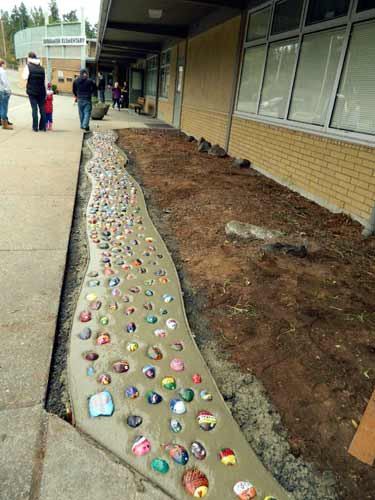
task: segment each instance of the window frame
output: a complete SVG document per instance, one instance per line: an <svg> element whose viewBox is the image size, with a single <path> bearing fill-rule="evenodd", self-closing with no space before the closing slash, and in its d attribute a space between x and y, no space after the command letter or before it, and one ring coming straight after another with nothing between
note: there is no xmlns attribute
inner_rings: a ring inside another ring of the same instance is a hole
<svg viewBox="0 0 375 500"><path fill-rule="evenodd" d="M172 51L171 49L167 49L163 51L162 50L161 55L160 71L159 80L159 99L168 101L167 100L169 99L170 83L170 81L168 87L166 94L162 94L162 72L167 70L168 68L169 72L169 76L171 76L171 67ZM166 56L169 55L169 57Z"/></svg>
<svg viewBox="0 0 375 500"><path fill-rule="evenodd" d="M308 10L309 0L304 0L299 28L274 35L271 34L276 4L279 0L269 0L247 11L246 28L243 40L240 69L237 83L235 105L233 115L237 117L276 125L296 130L311 132L321 136L344 140L372 146L375 144L375 134L368 134L344 130L331 127L336 99L350 42L353 25L366 21L375 20L375 9L371 9L357 13L358 0L350 0L348 15L306 26L306 21ZM300 60L302 43L305 35L328 30L344 26L345 32L341 55L339 60L330 98L325 121L323 125L319 125L292 120L288 118L290 113L292 98L296 82L297 71ZM278 118L259 114L260 105L269 53L270 44L277 41L287 40L293 38L298 38L298 51L292 74L291 84L287 100L285 118ZM255 113L240 111L238 109L239 97L243 73L246 49L260 45L266 45L266 53L259 87L257 104ZM269 6L272 8L266 38L250 41L246 40L250 16L256 12Z"/></svg>
<svg viewBox="0 0 375 500"><path fill-rule="evenodd" d="M157 94L157 85L158 65L157 60L158 56L156 55L152 55L146 59L146 88L145 95L146 97L150 97L155 99ZM149 92L149 77L151 73L155 73L156 79L155 89L154 94ZM152 67L149 67L150 64L152 64Z"/></svg>

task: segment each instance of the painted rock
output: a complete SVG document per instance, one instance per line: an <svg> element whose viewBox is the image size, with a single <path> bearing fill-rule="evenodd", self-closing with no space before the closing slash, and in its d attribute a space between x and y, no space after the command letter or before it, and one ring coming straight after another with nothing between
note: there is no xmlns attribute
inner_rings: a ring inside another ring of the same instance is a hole
<svg viewBox="0 0 375 500"><path fill-rule="evenodd" d="M136 310L136 308L132 306L131 306L127 308L125 314L126 315L128 316L134 314Z"/></svg>
<svg viewBox="0 0 375 500"><path fill-rule="evenodd" d="M151 237L146 237L145 240L146 243L152 243L153 242L153 238Z"/></svg>
<svg viewBox="0 0 375 500"><path fill-rule="evenodd" d="M114 311L118 310L118 306L119 307L117 302L113 302L109 304L109 309L113 311Z"/></svg>
<svg viewBox="0 0 375 500"><path fill-rule="evenodd" d="M182 400L178 399L172 399L169 404L171 411L179 415L186 413L186 408L185 404Z"/></svg>
<svg viewBox="0 0 375 500"><path fill-rule="evenodd" d="M98 378L98 383L105 385L109 385L111 383L111 379L110 375L106 374L100 374Z"/></svg>
<svg viewBox="0 0 375 500"><path fill-rule="evenodd" d="M174 299L174 297L172 295L168 294L164 294L162 297L163 301L166 303L171 303Z"/></svg>
<svg viewBox="0 0 375 500"><path fill-rule="evenodd" d="M168 329L175 330L177 327L177 321L173 319L172 320L171 318L166 321L166 325Z"/></svg>
<svg viewBox="0 0 375 500"><path fill-rule="evenodd" d="M150 324L155 324L158 320L157 316L152 315L148 315L146 318L146 322Z"/></svg>
<svg viewBox="0 0 375 500"><path fill-rule="evenodd" d="M202 390L200 393L200 398L205 401L212 401L213 397L211 393L210 392L206 390Z"/></svg>
<svg viewBox="0 0 375 500"><path fill-rule="evenodd" d="M86 327L79 333L79 338L82 340L86 340L90 339L92 333L90 328Z"/></svg>
<svg viewBox="0 0 375 500"><path fill-rule="evenodd" d="M183 351L184 347L184 345L182 341L175 341L177 342L173 342L170 346L173 350L180 352Z"/></svg>
<svg viewBox="0 0 375 500"><path fill-rule="evenodd" d="M89 398L89 413L90 417L107 416L111 416L114 411L114 406L111 395L109 391L106 390L94 395Z"/></svg>
<svg viewBox="0 0 375 500"><path fill-rule="evenodd" d="M127 422L128 426L132 428L136 428L140 426L142 424L143 420L141 416L135 415L129 415L127 418Z"/></svg>
<svg viewBox="0 0 375 500"><path fill-rule="evenodd" d="M166 315L168 314L168 310L163 308L160 308L159 310L159 314L162 315Z"/></svg>
<svg viewBox="0 0 375 500"><path fill-rule="evenodd" d="M151 468L155 471L159 473L164 474L168 473L169 469L169 464L164 460L160 458L156 458L152 460L151 464Z"/></svg>
<svg viewBox="0 0 375 500"><path fill-rule="evenodd" d="M159 282L162 284L167 284L169 283L169 279L166 277L161 277L160 279L159 277Z"/></svg>
<svg viewBox="0 0 375 500"><path fill-rule="evenodd" d="M248 481L240 481L235 484L233 490L237 497L241 500L250 500L256 497L257 493L255 487Z"/></svg>
<svg viewBox="0 0 375 500"><path fill-rule="evenodd" d="M132 287L128 290L132 293L135 294L137 294L141 292L141 288L137 286L136 287Z"/></svg>
<svg viewBox="0 0 375 500"><path fill-rule="evenodd" d="M129 364L127 361L123 360L115 362L112 366L113 370L117 373L125 373L129 371Z"/></svg>
<svg viewBox="0 0 375 500"><path fill-rule="evenodd" d="M95 311L100 309L102 304L103 303L99 300L95 300L89 303L89 307L90 309Z"/></svg>
<svg viewBox="0 0 375 500"><path fill-rule="evenodd" d="M162 396L154 391L149 391L146 393L146 397L149 404L159 404L162 400L163 399Z"/></svg>
<svg viewBox="0 0 375 500"><path fill-rule="evenodd" d="M204 447L200 442L196 441L194 441L193 443L192 441L191 447L190 449L193 456L198 460L202 460L206 458L207 453Z"/></svg>
<svg viewBox="0 0 375 500"><path fill-rule="evenodd" d="M87 283L90 288L92 288L96 287L100 285L100 281L99 280L91 279L93 280L89 280L88 283Z"/></svg>
<svg viewBox="0 0 375 500"><path fill-rule="evenodd" d="M154 366L150 365L146 365L142 370L143 374L148 378L151 379L155 378L156 372L156 370Z"/></svg>
<svg viewBox="0 0 375 500"><path fill-rule="evenodd" d="M129 333L133 333L135 332L137 328L135 323L133 322L129 323L128 323L126 327L126 331Z"/></svg>
<svg viewBox="0 0 375 500"><path fill-rule="evenodd" d="M92 315L90 311L82 311L79 316L80 323L81 322L87 322L91 321L92 317Z"/></svg>
<svg viewBox="0 0 375 500"><path fill-rule="evenodd" d="M276 497L270 496L266 496L264 500L277 500Z"/></svg>
<svg viewBox="0 0 375 500"><path fill-rule="evenodd" d="M125 389L125 396L130 399L135 399L139 396L139 392L137 388L133 386L130 386Z"/></svg>
<svg viewBox="0 0 375 500"><path fill-rule="evenodd" d="M109 318L106 316L102 316L99 321L103 326L107 326L109 323Z"/></svg>
<svg viewBox="0 0 375 500"><path fill-rule="evenodd" d="M197 498L202 498L206 496L208 492L209 482L205 474L196 468L185 470L182 479L182 483L184 487L186 492L191 496Z"/></svg>
<svg viewBox="0 0 375 500"><path fill-rule="evenodd" d="M191 402L194 398L194 392L192 389L188 388L184 388L179 391L179 394L183 400L187 402Z"/></svg>
<svg viewBox="0 0 375 500"><path fill-rule="evenodd" d="M104 271L105 276L110 276L114 274L114 272L111 268L107 267Z"/></svg>
<svg viewBox="0 0 375 500"><path fill-rule="evenodd" d="M166 444L165 448L168 452L170 456L174 461L175 462L180 465L184 465L188 462L189 458L189 456L187 451L183 446L176 444L172 443L167 445Z"/></svg>
<svg viewBox="0 0 375 500"><path fill-rule="evenodd" d="M192 376L192 380L194 384L198 384L202 383L202 378L200 374L195 374Z"/></svg>
<svg viewBox="0 0 375 500"><path fill-rule="evenodd" d="M210 431L214 429L217 423L217 419L216 418L211 412L204 410L199 412L198 411L197 420L199 425L202 430L206 431Z"/></svg>
<svg viewBox="0 0 375 500"><path fill-rule="evenodd" d="M184 370L184 363L182 359L178 358L174 358L171 362L170 365L171 369L175 371L179 372Z"/></svg>
<svg viewBox="0 0 375 500"><path fill-rule="evenodd" d="M86 296L86 300L89 302L92 302L96 300L97 299L97 295L95 293L91 293Z"/></svg>
<svg viewBox="0 0 375 500"><path fill-rule="evenodd" d="M154 335L160 338L165 338L167 336L167 332L165 330L161 329L155 329L154 331Z"/></svg>
<svg viewBox="0 0 375 500"><path fill-rule="evenodd" d="M162 379L162 386L164 389L171 390L175 390L176 388L176 382L175 378L171 376L167 376Z"/></svg>
<svg viewBox="0 0 375 500"><path fill-rule="evenodd" d="M94 278L98 276L98 272L96 271L91 271L88 273L88 277Z"/></svg>
<svg viewBox="0 0 375 500"><path fill-rule="evenodd" d="M145 286L151 286L155 284L155 280L153 279L148 279L150 280L146 280L144 283Z"/></svg>
<svg viewBox="0 0 375 500"><path fill-rule="evenodd" d="M169 426L171 431L175 433L178 433L182 431L182 426L180 422L176 419L172 419L170 420L170 424Z"/></svg>
<svg viewBox="0 0 375 500"><path fill-rule="evenodd" d="M130 352L135 352L139 347L138 343L134 342L129 342L126 347L129 353Z"/></svg>
<svg viewBox="0 0 375 500"><path fill-rule="evenodd" d="M147 289L146 291L145 289L145 295L149 297L154 295L154 293L151 289Z"/></svg>
<svg viewBox="0 0 375 500"><path fill-rule="evenodd" d="M238 462L237 461L235 453L232 449L228 448L225 448L220 451L219 456L221 463L225 465L234 465Z"/></svg>
<svg viewBox="0 0 375 500"><path fill-rule="evenodd" d="M121 295L121 290L119 288L116 288L112 289L111 293L113 297L120 297Z"/></svg>
<svg viewBox="0 0 375 500"><path fill-rule="evenodd" d="M103 345L108 344L111 342L110 335L107 333L102 333L104 334L99 335L96 340L96 344L99 345Z"/></svg>
<svg viewBox="0 0 375 500"><path fill-rule="evenodd" d="M112 278L111 278L108 283L108 286L111 288L118 286L120 282L120 278L116 277Z"/></svg>
<svg viewBox="0 0 375 500"><path fill-rule="evenodd" d="M99 357L99 355L97 353L93 352L89 352L84 355L86 356L84 356L87 361L94 361L98 359Z"/></svg>
<svg viewBox="0 0 375 500"><path fill-rule="evenodd" d="M149 440L143 436L138 436L135 441L132 447L132 451L134 455L139 456L143 456L147 454L151 451L151 444Z"/></svg>
<svg viewBox="0 0 375 500"><path fill-rule="evenodd" d="M154 308L154 304L151 302L147 302L143 304L143 308L148 311L152 311Z"/></svg>
<svg viewBox="0 0 375 500"><path fill-rule="evenodd" d="M150 359L158 361L162 359L163 357L163 355L160 349L156 346L149 346L147 350L147 357Z"/></svg>

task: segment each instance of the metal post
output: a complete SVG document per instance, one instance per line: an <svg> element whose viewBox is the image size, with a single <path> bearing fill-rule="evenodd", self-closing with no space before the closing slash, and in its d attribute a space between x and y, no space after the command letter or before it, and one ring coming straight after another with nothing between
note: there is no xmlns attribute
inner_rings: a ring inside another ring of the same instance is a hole
<svg viewBox="0 0 375 500"><path fill-rule="evenodd" d="M7 50L6 46L5 37L4 24L3 19L0 20L2 32L3 51L3 52L5 60L7 57Z"/></svg>
<svg viewBox="0 0 375 500"><path fill-rule="evenodd" d="M160 52L157 56L157 85L156 89L155 106L155 110L153 118L157 118L158 114L159 96L160 77L161 61L161 55Z"/></svg>

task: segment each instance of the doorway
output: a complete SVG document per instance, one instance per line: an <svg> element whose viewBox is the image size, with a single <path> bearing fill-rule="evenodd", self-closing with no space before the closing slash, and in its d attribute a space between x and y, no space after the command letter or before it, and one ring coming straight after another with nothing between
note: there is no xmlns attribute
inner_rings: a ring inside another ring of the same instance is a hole
<svg viewBox="0 0 375 500"><path fill-rule="evenodd" d="M144 93L144 71L141 69L130 68L130 82L129 86L130 92L129 98L131 104L135 104L139 97L143 97Z"/></svg>

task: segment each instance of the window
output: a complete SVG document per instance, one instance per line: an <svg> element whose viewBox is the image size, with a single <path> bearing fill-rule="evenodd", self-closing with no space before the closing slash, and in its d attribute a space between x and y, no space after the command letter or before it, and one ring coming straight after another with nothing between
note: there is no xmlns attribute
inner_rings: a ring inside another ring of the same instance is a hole
<svg viewBox="0 0 375 500"><path fill-rule="evenodd" d="M160 81L160 97L168 98L170 79L170 68L171 50L162 53L161 58Z"/></svg>
<svg viewBox="0 0 375 500"><path fill-rule="evenodd" d="M67 82L71 82L74 80L70 77L67 77L66 81L67 79Z"/></svg>
<svg viewBox="0 0 375 500"><path fill-rule="evenodd" d="M293 30L299 28L300 21L304 0L282 0L277 2L275 6L275 10L272 28L272 34L277 34Z"/></svg>
<svg viewBox="0 0 375 500"><path fill-rule="evenodd" d="M264 38L267 36L270 16L272 8L268 7L257 12L251 15L249 21L249 25L247 35L247 41L251 41Z"/></svg>
<svg viewBox="0 0 375 500"><path fill-rule="evenodd" d="M157 82L157 56L155 56L147 60L146 67L147 72L146 77L146 95L151 96L156 96Z"/></svg>
<svg viewBox="0 0 375 500"><path fill-rule="evenodd" d="M332 127L345 130L373 134L375 133L375 21L367 23L362 23L354 26L336 99L332 122Z"/></svg>
<svg viewBox="0 0 375 500"><path fill-rule="evenodd" d="M345 29L339 29L305 35L302 44L300 58L289 116L292 120L321 125L324 125L326 118L329 104L332 93L345 34Z"/></svg>
<svg viewBox="0 0 375 500"><path fill-rule="evenodd" d="M311 24L328 20L347 15L349 7L350 0L310 0L308 13L307 16L307 24Z"/></svg>
<svg viewBox="0 0 375 500"><path fill-rule="evenodd" d="M263 70L266 51L266 46L264 45L259 46L246 49L242 73L242 78L237 109L244 112L256 113L260 86Z"/></svg>
<svg viewBox="0 0 375 500"><path fill-rule="evenodd" d="M375 0L358 0L357 12L361 12L372 9L375 9Z"/></svg>
<svg viewBox="0 0 375 500"><path fill-rule="evenodd" d="M64 83L65 81L65 79L60 77L58 79L59 84L60 83Z"/></svg>
<svg viewBox="0 0 375 500"><path fill-rule="evenodd" d="M298 40L294 39L271 44L269 50L265 75L264 80L262 93L259 113L263 115L272 116L283 118L286 113L289 94L293 75L293 71L297 54Z"/></svg>

